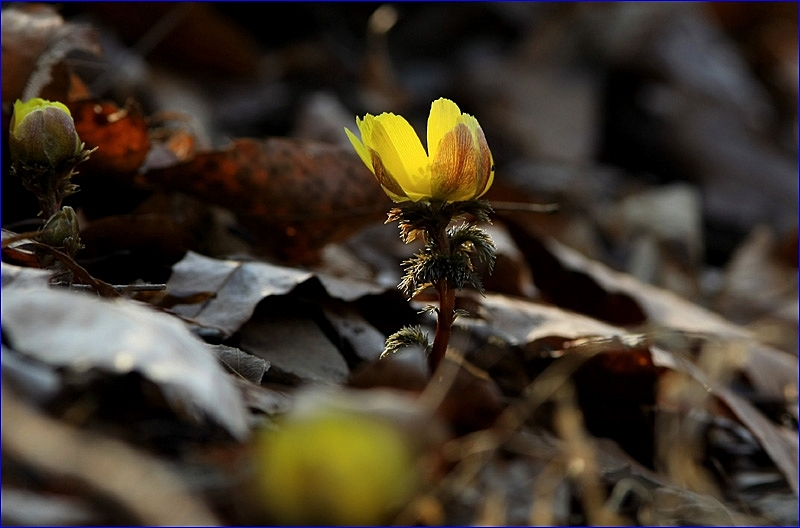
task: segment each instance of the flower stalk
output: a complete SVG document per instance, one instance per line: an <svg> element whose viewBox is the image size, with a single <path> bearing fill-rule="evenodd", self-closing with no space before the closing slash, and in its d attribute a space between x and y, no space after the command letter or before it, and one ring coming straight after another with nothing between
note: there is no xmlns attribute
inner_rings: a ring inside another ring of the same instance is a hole
<svg viewBox="0 0 800 528"><path fill-rule="evenodd" d="M435 372L445 356L449 342L453 323L455 318L455 296L456 290L450 286L449 282L446 278L435 285L439 300L439 307L436 331L432 348L428 356L428 365L431 373Z"/></svg>

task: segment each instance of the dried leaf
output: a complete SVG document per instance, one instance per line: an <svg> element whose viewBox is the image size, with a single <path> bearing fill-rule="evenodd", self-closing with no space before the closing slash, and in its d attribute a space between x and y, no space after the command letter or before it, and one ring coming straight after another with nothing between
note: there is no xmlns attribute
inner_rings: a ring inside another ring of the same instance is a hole
<svg viewBox="0 0 800 528"><path fill-rule="evenodd" d="M4 290L11 287L17 288L34 287L48 287L52 273L51 271L34 268L22 267L2 262L2 286Z"/></svg>
<svg viewBox="0 0 800 528"><path fill-rule="evenodd" d="M715 308L732 320L743 324L755 322L750 328L766 341L772 343L793 354L797 349L798 318L797 313L798 284L797 251L797 232L789 233L787 238L794 241L794 248L788 248L787 255L782 255L781 247L772 229L763 224L753 229L747 238L734 253L726 268L723 288L715 302ZM781 311L786 305L795 307L786 317Z"/></svg>
<svg viewBox="0 0 800 528"><path fill-rule="evenodd" d="M770 457L786 478L795 494L800 493L800 484L798 480L798 437L797 432L780 428L770 421L757 409L749 402L725 387L713 382L705 373L696 366L686 361L679 361L668 366L674 369L687 373L727 406L731 411L753 434ZM797 365L795 361L794 373L797 373ZM654 362L658 363L658 358L654 356Z"/></svg>
<svg viewBox="0 0 800 528"><path fill-rule="evenodd" d="M203 501L187 489L187 484L161 460L131 447L119 440L74 428L29 407L14 394L2 387L2 414L6 425L1 432L5 457L12 457L20 464L31 467L47 481L72 482L72 491L81 488L95 497L102 497L124 511L138 523L157 525L215 525L221 523Z"/></svg>
<svg viewBox="0 0 800 528"><path fill-rule="evenodd" d="M192 194L210 202L231 209L245 227L249 228L264 250L291 261L312 262L319 258L318 252L326 243L342 239L360 228L383 218L390 203L373 176L350 149L307 140L272 138L263 141L239 138L228 149L197 154L193 160L170 167L150 170L143 176L146 182Z"/></svg>
<svg viewBox="0 0 800 528"><path fill-rule="evenodd" d="M628 334L625 330L582 315L569 312L556 307L548 306L519 299L515 299L500 295L487 294L480 304L485 311L487 322L505 337L507 342L512 345L524 345L548 337L556 336L566 339L572 339L589 336L616 337Z"/></svg>
<svg viewBox="0 0 800 528"><path fill-rule="evenodd" d="M532 272L534 282L546 298L555 304L612 324L625 325L638 325L646 322L647 316L640 303L627 292L603 280L604 276L591 273L594 269L603 266L583 258L577 263L578 256L569 260L564 256L580 255L573 251L562 251L557 253L555 248L563 248L551 240L541 240L526 229L507 219L506 222L509 232L527 260Z"/></svg>
<svg viewBox="0 0 800 528"><path fill-rule="evenodd" d="M256 384L260 384L265 372L269 369L270 365L267 361L247 353L237 348L223 345L208 345L217 356L221 363L225 365L230 371L235 373L243 379L248 380Z"/></svg>
<svg viewBox="0 0 800 528"><path fill-rule="evenodd" d="M487 319L513 344L528 344L557 337L562 340L559 346L570 345L567 350L593 346L602 353L591 366L595 373L588 377L589 363L579 385L584 390L591 389L590 383L600 384L593 394L603 394L602 400L606 401L613 397L611 387L621 387L622 399L627 390L628 400L635 400L631 382L608 385L608 377L611 373L632 375L638 371L652 373L654 367L684 372L705 386L728 407L745 426L750 429L788 480L793 490L797 491L797 437L795 433L777 427L749 402L725 387L711 382L706 374L683 357L663 348L648 345L648 336L627 334L625 330L555 308L488 294L481 304L488 314ZM779 351L744 339L740 339L745 354L740 367L761 393L783 402L792 394L797 394L797 359ZM631 348L624 354L606 354L619 349L619 344L630 343ZM736 327L721 320L719 328ZM622 406L620 398L611 408ZM601 370L606 379L597 379ZM564 338L576 340L570 343L564 343ZM647 357L640 356L642 351L647 351ZM651 387L655 379L650 378Z"/></svg>
<svg viewBox="0 0 800 528"><path fill-rule="evenodd" d="M79 175L76 179L79 183L91 177L107 179L116 178L122 183L129 183L145 160L150 148L150 142L148 136L147 123L136 105L130 103L121 108L112 102L95 99L87 99L67 103L74 120L77 132L88 149L97 148L88 161L79 167Z"/></svg>
<svg viewBox="0 0 800 528"><path fill-rule="evenodd" d="M217 293L214 298L200 305L176 306L174 311L202 325L222 330L227 335L232 335L250 318L258 303L269 296L286 294L315 276L312 272L257 261L249 262L209 258L190 251L184 258L173 267L173 274L167 284L169 291L182 294L210 291ZM365 295L385 292L386 288L367 283L320 275L316 276L330 296L350 301Z"/></svg>
<svg viewBox="0 0 800 528"><path fill-rule="evenodd" d="M342 341L342 346L347 346L360 361L374 361L378 359L384 347L386 336L369 324L355 307L345 303L333 302L323 305L323 311L328 322L332 325Z"/></svg>
<svg viewBox="0 0 800 528"><path fill-rule="evenodd" d="M24 4L3 8L2 19L2 99L5 104L20 98L24 100L39 96L66 102L69 97L69 90L72 80L67 69L61 68L54 71L54 67L60 63L69 52L79 50L95 54L100 53L95 30L88 25L82 24L66 23L52 6L41 4ZM56 86L47 92L43 92L44 88L51 84Z"/></svg>
<svg viewBox="0 0 800 528"><path fill-rule="evenodd" d="M578 253L552 240L542 245L565 266L571 269L584 271L607 290L620 292L631 297L643 308L652 327L677 330L682 332L740 340L746 344L747 354L743 370L760 394L770 398L778 398L782 401L796 386L797 358L757 342L752 333L712 312L687 301L668 291L643 283L628 275L611 270L599 262L589 260Z"/></svg>
<svg viewBox="0 0 800 528"><path fill-rule="evenodd" d="M327 384L339 384L345 381L349 373L348 365L339 351L315 322L304 314L302 309L289 300L273 301L267 306L261 307L240 331L240 345L244 350L268 361L272 365L268 376L273 381L292 384L300 382L311 382Z"/></svg>
<svg viewBox="0 0 800 528"><path fill-rule="evenodd" d="M129 302L104 302L84 295L52 290L17 290L3 289L2 304L2 320L5 336L16 350L52 365L77 369L97 368L120 374L136 371L160 386L168 400L178 409L185 409L198 418L205 413L224 427L234 436L243 440L248 434L245 410L233 383L207 348L189 333L185 326L173 317L158 313Z"/></svg>

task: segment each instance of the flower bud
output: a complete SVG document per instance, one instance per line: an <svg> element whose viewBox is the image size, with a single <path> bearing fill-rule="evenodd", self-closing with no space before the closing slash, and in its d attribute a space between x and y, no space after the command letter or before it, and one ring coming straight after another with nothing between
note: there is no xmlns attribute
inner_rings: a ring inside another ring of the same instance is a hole
<svg viewBox="0 0 800 528"><path fill-rule="evenodd" d="M57 168L81 156L83 146L76 131L74 122L67 107L59 102L51 102L36 97L25 102L17 100L14 105L14 109L10 124L9 147L12 162L28 165L37 165Z"/></svg>
<svg viewBox="0 0 800 528"><path fill-rule="evenodd" d="M66 206L48 219L41 231L39 237L39 241L53 247L63 247L73 257L82 247L79 236L79 228L76 214L71 207Z"/></svg>

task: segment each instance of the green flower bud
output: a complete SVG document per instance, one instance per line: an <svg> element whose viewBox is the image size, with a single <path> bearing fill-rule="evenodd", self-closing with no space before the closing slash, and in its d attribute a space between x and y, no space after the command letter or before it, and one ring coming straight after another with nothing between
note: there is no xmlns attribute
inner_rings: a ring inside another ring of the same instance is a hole
<svg viewBox="0 0 800 528"><path fill-rule="evenodd" d="M58 168L82 155L83 146L75 128L75 124L67 107L59 102L51 102L36 97L26 102L16 100L10 124L9 146L12 162L30 165L38 165Z"/></svg>
<svg viewBox="0 0 800 528"><path fill-rule="evenodd" d="M79 228L76 214L71 207L65 206L50 218L46 222L39 236L39 241L53 247L62 247L73 257L82 247L79 236Z"/></svg>

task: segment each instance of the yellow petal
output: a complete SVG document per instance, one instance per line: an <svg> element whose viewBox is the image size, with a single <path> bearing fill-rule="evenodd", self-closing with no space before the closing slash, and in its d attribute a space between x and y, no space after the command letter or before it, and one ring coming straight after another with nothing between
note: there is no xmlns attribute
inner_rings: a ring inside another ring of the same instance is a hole
<svg viewBox="0 0 800 528"><path fill-rule="evenodd" d="M28 114L36 110L51 107L57 108L65 112L66 114L71 116L69 109L62 103L54 100L53 102L39 98L32 98L25 102L17 100L14 105L14 113L18 114L18 119L24 117Z"/></svg>
<svg viewBox="0 0 800 528"><path fill-rule="evenodd" d="M464 113L460 115L458 119L458 123L462 123L466 125L473 134L473 135L477 135L477 131L480 127L476 118L469 114Z"/></svg>
<svg viewBox="0 0 800 528"><path fill-rule="evenodd" d="M480 153L473 134L465 124L461 123L443 137L440 143L436 158L432 160L431 169L433 197L450 202L468 200L474 198L478 192L476 188L477 184L480 158Z"/></svg>
<svg viewBox="0 0 800 528"><path fill-rule="evenodd" d="M400 200L394 200L397 201L407 201L409 200L414 202L425 201L430 201L432 197L431 195L431 191L420 191L408 190L406 192L407 198ZM430 182L428 182L428 186L430 186Z"/></svg>
<svg viewBox="0 0 800 528"><path fill-rule="evenodd" d="M493 183L494 175L494 163L493 158L482 130L479 126L476 131L476 139L479 152L478 167L478 178L476 190L477 194L474 198L478 198L487 192Z"/></svg>
<svg viewBox="0 0 800 528"><path fill-rule="evenodd" d="M373 173L375 172L373 168L372 163L371 155L369 151L364 145L350 130L345 127L345 131L347 136L354 148L356 152L359 156L363 162Z"/></svg>
<svg viewBox="0 0 800 528"><path fill-rule="evenodd" d="M377 154L366 147L350 130L345 127L345 131L352 145L361 159L367 167L376 177L385 193L395 202L399 202L408 201L408 198L400 187L398 183L389 177L384 168Z"/></svg>
<svg viewBox="0 0 800 528"><path fill-rule="evenodd" d="M392 179L396 181L410 198L410 193L430 194L430 182L428 168L428 160L419 138L412 128L404 118L388 113L384 113L377 117L366 115L361 125L362 137L366 147L375 151L381 159L383 166Z"/></svg>
<svg viewBox="0 0 800 528"><path fill-rule="evenodd" d="M459 108L452 100L441 98L432 103L427 126L427 142L429 159L433 161L437 157L440 143L447 133L451 131L457 126L461 113Z"/></svg>
<svg viewBox="0 0 800 528"><path fill-rule="evenodd" d="M373 172L381 185L384 191L393 201L398 202L408 201L407 194L397 181L386 170L380 157L376 151L370 150L372 161Z"/></svg>

